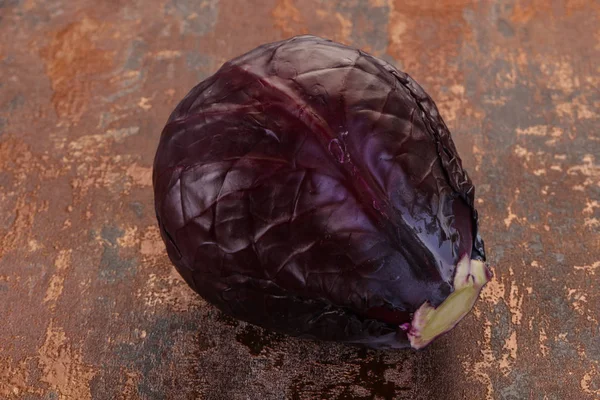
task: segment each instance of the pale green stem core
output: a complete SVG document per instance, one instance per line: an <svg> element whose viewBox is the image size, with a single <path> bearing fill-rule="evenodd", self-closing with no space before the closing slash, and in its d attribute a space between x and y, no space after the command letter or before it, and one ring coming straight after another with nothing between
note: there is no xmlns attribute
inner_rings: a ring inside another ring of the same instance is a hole
<svg viewBox="0 0 600 400"><path fill-rule="evenodd" d="M433 339L455 327L458 322L471 310L475 303L483 286L489 281L491 274L486 265L482 261L472 260L465 256L457 263L454 281L454 291L436 309L426 301L414 314L413 319L407 333L412 347L416 349L422 348L429 344Z"/></svg>

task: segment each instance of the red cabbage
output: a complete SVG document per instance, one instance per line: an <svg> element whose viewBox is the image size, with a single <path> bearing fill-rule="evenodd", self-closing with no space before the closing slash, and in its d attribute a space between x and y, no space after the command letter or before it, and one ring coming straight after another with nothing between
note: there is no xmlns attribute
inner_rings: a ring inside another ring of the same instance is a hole
<svg viewBox="0 0 600 400"><path fill-rule="evenodd" d="M162 133L154 162L153 179L157 219L170 259L191 288L223 312L256 325L295 336L351 343L377 348L422 347L451 328L468 313L491 275L485 263L484 245L478 233L478 219L474 204L474 187L463 167L449 132L430 96L408 75L362 51L313 36L302 36L261 46L224 64L214 75L195 86L173 111Z"/></svg>

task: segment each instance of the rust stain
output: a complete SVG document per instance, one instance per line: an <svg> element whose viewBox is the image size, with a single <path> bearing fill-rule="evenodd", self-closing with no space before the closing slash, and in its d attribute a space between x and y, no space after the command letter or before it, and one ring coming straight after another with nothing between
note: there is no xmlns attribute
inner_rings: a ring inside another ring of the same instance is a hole
<svg viewBox="0 0 600 400"><path fill-rule="evenodd" d="M492 326L491 322L486 320L484 323L484 342L479 341L477 344L481 346L481 353L484 358L480 361L463 361L462 366L471 378L485 386L486 391L485 400L494 400L494 395L495 393L493 384L491 379L490 370L495 360L494 356L491 349L491 326Z"/></svg>
<svg viewBox="0 0 600 400"><path fill-rule="evenodd" d="M520 189L515 189L514 197L508 205L506 210L507 216L504 220L504 224L507 229L510 228L511 224L515 221L521 224L527 222L527 218L524 216L519 217L518 215L513 212L513 204L519 200L520 193ZM526 154L526 159L528 155L530 154Z"/></svg>
<svg viewBox="0 0 600 400"><path fill-rule="evenodd" d="M422 70L434 73L440 73L451 66L448 62L450 58L458 55L461 43L469 42L472 38L471 31L464 17L464 10L477 3L469 0L425 2L416 0L390 0L389 5L392 10L389 25L390 46L387 51L403 64L405 70L409 72Z"/></svg>
<svg viewBox="0 0 600 400"><path fill-rule="evenodd" d="M505 297L505 288L503 283L498 279L494 279L489 282L486 286L482 292L481 296L482 300L489 302L492 305L496 305L499 301Z"/></svg>
<svg viewBox="0 0 600 400"><path fill-rule="evenodd" d="M81 351L73 350L72 345L69 339L62 328L51 321L46 332L44 343L39 350L39 360L42 370L42 374L41 381L46 383L58 392L60 399L79 399L86 400L92 398L89 385L90 381L97 372L96 370L82 361L82 356Z"/></svg>
<svg viewBox="0 0 600 400"><path fill-rule="evenodd" d="M145 111L147 111L151 109L152 107L151 103L150 105L151 98L141 97L139 103L138 101L138 106L144 110Z"/></svg>
<svg viewBox="0 0 600 400"><path fill-rule="evenodd" d="M547 345L548 337L544 328L542 326L539 331L539 342L541 354L546 357L549 353L549 348Z"/></svg>
<svg viewBox="0 0 600 400"><path fill-rule="evenodd" d="M582 157L582 164L572 166L567 169L567 174L572 175L580 175L586 178L583 183L583 186L587 186L592 185L600 186L600 166L595 161L595 156L591 154L587 154Z"/></svg>
<svg viewBox="0 0 600 400"><path fill-rule="evenodd" d="M39 250L44 248L45 246L41 243L34 239L32 239L28 241L28 248L30 252L35 252Z"/></svg>
<svg viewBox="0 0 600 400"><path fill-rule="evenodd" d="M540 66L543 76L546 81L547 88L564 91L566 93L571 93L581 86L579 78L574 72L572 64L566 60L561 60L551 63L553 64L542 63Z"/></svg>
<svg viewBox="0 0 600 400"><path fill-rule="evenodd" d="M188 311L193 307L197 307L205 303L202 299L197 296L189 287L173 267L166 263L162 263L165 259L164 244L161 239L159 229L155 226L151 226L147 228L142 236L140 247L140 254L144 256L147 267L154 266L153 271L149 273L143 289L138 291L137 296L143 298L144 303L148 308L165 307L176 312L183 312Z"/></svg>
<svg viewBox="0 0 600 400"><path fill-rule="evenodd" d="M594 366L591 370L586 372L580 381L580 385L582 389L585 393L600 396L600 389L596 389L592 388L592 384L600 379L600 374L598 374L597 370ZM597 383L594 387L598 387Z"/></svg>
<svg viewBox="0 0 600 400"><path fill-rule="evenodd" d="M131 227L127 227L123 236L118 238L117 241L118 245L122 248L132 248L138 245L140 241L137 234L138 232L138 228L136 225Z"/></svg>
<svg viewBox="0 0 600 400"><path fill-rule="evenodd" d="M563 130L559 127L553 127L546 125L536 125L524 129L518 128L516 130L517 135L546 137L547 136L555 137L559 137L563 135Z"/></svg>
<svg viewBox="0 0 600 400"><path fill-rule="evenodd" d="M321 2L313 0L306 1L290 0L279 0L271 13L276 28L282 33L283 37L288 37L310 33L316 33L329 39L347 44L351 44L351 38L354 31L356 23L364 23L365 21L356 20L345 13L340 11L339 2Z"/></svg>
<svg viewBox="0 0 600 400"><path fill-rule="evenodd" d="M546 17L555 13L565 12L569 15L577 11L588 8L591 4L586 0L568 0L562 1L559 7L553 7L553 4L543 0L529 0L525 1L517 1L511 16L511 20L516 23L524 24L529 22L536 17ZM596 4L592 7L598 7Z"/></svg>
<svg viewBox="0 0 600 400"><path fill-rule="evenodd" d="M71 262L71 256L72 250L61 250L56 259L54 264L56 269L50 280L50 282L44 298L44 302L49 303L49 309L54 311L56 303L61 295L63 290L66 274Z"/></svg>
<svg viewBox="0 0 600 400"><path fill-rule="evenodd" d="M599 114L595 111L600 107L600 104L595 104L593 107L583 102L583 99L577 97L569 102L560 103L556 105L556 110L558 115L563 118L569 117L573 119L580 119L584 120L591 119L597 119Z"/></svg>
<svg viewBox="0 0 600 400"><path fill-rule="evenodd" d="M82 115L88 103L92 87L91 76L105 71L111 67L114 53L96 48L93 40L94 36L105 27L101 23L85 15L80 21L70 24L56 34L51 43L42 53L47 62L46 64L47 74L50 79L54 93L52 100L57 115L72 122L77 122Z"/></svg>
<svg viewBox="0 0 600 400"><path fill-rule="evenodd" d="M387 52L401 63L402 68L425 86L427 90L435 99L437 105L446 122L452 126L454 122L464 117L481 119L484 115L483 111L470 102L465 90L463 73L455 62L465 46L477 46L474 42L473 29L465 15L476 6L477 2L470 0L425 2L413 0L388 0L390 15L388 27L389 44ZM474 141L480 140L475 137Z"/></svg>
<svg viewBox="0 0 600 400"><path fill-rule="evenodd" d="M33 224L36 213L37 205L31 201L30 196L25 194L20 196L17 200L14 209L10 212L13 212L15 216L14 222L11 228L0 241L0 258L10 251L14 250L22 243L27 241L27 238L30 234L30 228Z"/></svg>
<svg viewBox="0 0 600 400"><path fill-rule="evenodd" d="M297 7L295 5L293 0L280 0L272 12L272 14L276 28L280 30L285 37L289 37L309 32L305 21Z"/></svg>
<svg viewBox="0 0 600 400"><path fill-rule="evenodd" d="M95 368L83 362L82 350L73 350L73 341L68 338L63 328L57 322L54 316L50 321L45 334L44 342L38 350L37 362L41 370L40 381L47 384L58 393L58 399L92 399L89 385L90 381L97 372ZM50 312L55 316L56 304L63 292L65 277L71 265L72 249L59 251L54 264L55 268L43 301L47 306Z"/></svg>
<svg viewBox="0 0 600 400"><path fill-rule="evenodd" d="M127 378L124 387L119 396L119 400L127 400L137 398L139 398L138 386L140 379L139 373L133 372L126 372Z"/></svg>
<svg viewBox="0 0 600 400"><path fill-rule="evenodd" d="M128 167L126 172L128 176L132 179L132 181L135 185L144 186L152 186L152 167L145 167L141 166L135 163Z"/></svg>
<svg viewBox="0 0 600 400"><path fill-rule="evenodd" d="M128 127L108 130L103 134L85 135L69 143L68 147L73 157L80 157L83 155L92 155L97 154L99 149L105 148L113 142L120 143L126 138L138 134L140 129L136 126L131 127Z"/></svg>
<svg viewBox="0 0 600 400"><path fill-rule="evenodd" d="M500 369L504 375L504 376L508 376L511 371L511 369L517 359L518 344L517 343L517 333L514 329L510 334L510 335L505 341L503 348L505 351L502 356L502 358L498 363Z"/></svg>
<svg viewBox="0 0 600 400"><path fill-rule="evenodd" d="M0 395L6 398L18 396L23 396L26 394L35 394L39 395L44 393L40 390L32 387L27 383L31 381L28 365L30 359L26 359L19 362L16 362L9 357L0 358Z"/></svg>
<svg viewBox="0 0 600 400"><path fill-rule="evenodd" d="M511 288L509 298L509 305L511 313L511 321L513 325L520 325L523 315L523 310L522 312L524 298L525 298L524 294L519 295L519 285L512 281Z"/></svg>
<svg viewBox="0 0 600 400"><path fill-rule="evenodd" d="M160 50L152 55L155 59L160 60L167 60L181 57L182 56L182 52L178 50Z"/></svg>
<svg viewBox="0 0 600 400"><path fill-rule="evenodd" d="M340 13L336 11L335 16L336 20L338 21L341 28L338 41L344 43L349 43L350 39L353 29L353 21L345 17Z"/></svg>
<svg viewBox="0 0 600 400"><path fill-rule="evenodd" d="M571 302L571 304L575 311L581 315L586 315L587 311L587 307L586 303L588 302L586 294L581 291L577 289L570 289L566 288L568 289L567 297Z"/></svg>
<svg viewBox="0 0 600 400"><path fill-rule="evenodd" d="M596 261L589 265L575 266L574 267L575 270L579 270L587 272L592 275L595 275L597 270L600 270L600 261Z"/></svg>
<svg viewBox="0 0 600 400"><path fill-rule="evenodd" d="M126 165L131 158L127 155L105 155L113 145L124 142L127 138L137 135L141 129L137 126L130 126L121 128L109 129L100 134L85 135L67 143L67 154L63 159L64 165L72 165L76 172L76 176L72 178L71 183L76 203L93 188L106 188L116 191L127 191L130 185L149 186L151 179L147 168L141 167L136 164ZM123 182L126 176L130 183ZM56 146L61 146L60 141Z"/></svg>
<svg viewBox="0 0 600 400"><path fill-rule="evenodd" d="M140 252L143 256L150 257L157 257L164 254L164 244L160 236L160 232L156 226L151 226L146 229L141 240Z"/></svg>
<svg viewBox="0 0 600 400"><path fill-rule="evenodd" d="M371 7L375 7L379 8L383 7L387 5L387 0L369 0L369 4Z"/></svg>

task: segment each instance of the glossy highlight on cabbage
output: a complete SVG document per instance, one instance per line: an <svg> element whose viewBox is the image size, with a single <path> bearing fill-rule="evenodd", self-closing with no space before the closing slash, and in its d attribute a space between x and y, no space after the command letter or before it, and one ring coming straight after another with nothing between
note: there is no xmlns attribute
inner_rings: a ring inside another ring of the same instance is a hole
<svg viewBox="0 0 600 400"><path fill-rule="evenodd" d="M456 325L470 310L491 274L485 263L484 245L479 235L473 185L462 165L448 130L431 98L413 79L386 62L360 51L325 39L307 35L261 46L224 64L214 75L195 86L173 111L163 131L154 162L153 179L156 215L168 255L180 274L197 293L229 315L272 330L302 337L356 344L377 348L421 348Z"/></svg>

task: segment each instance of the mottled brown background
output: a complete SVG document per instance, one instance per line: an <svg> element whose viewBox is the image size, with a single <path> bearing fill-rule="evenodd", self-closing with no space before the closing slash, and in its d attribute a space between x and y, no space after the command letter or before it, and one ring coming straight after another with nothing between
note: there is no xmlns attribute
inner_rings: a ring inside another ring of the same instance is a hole
<svg viewBox="0 0 600 400"><path fill-rule="evenodd" d="M0 0L0 397L11 399L534 399L600 399L600 2L593 0L509 0L500 2L459 0L256 0ZM477 187L483 234L496 275L475 309L456 330L422 352L400 351L381 353L290 339L226 318L193 294L171 268L155 225L151 185L151 165L159 134L168 114L189 88L229 59L261 43L309 32L354 45L395 63L418 80L437 102Z"/></svg>

